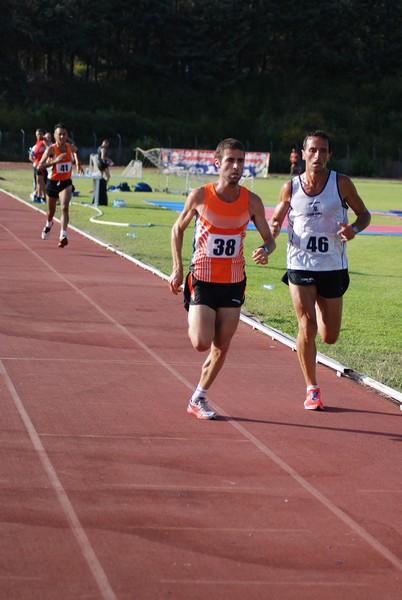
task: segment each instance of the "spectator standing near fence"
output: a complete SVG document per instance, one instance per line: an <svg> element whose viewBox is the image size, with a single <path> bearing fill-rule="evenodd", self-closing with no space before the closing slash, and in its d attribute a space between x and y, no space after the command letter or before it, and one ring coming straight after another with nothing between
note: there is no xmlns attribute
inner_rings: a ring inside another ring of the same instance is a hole
<svg viewBox="0 0 402 600"><path fill-rule="evenodd" d="M73 190L72 180L71 180L74 156L76 157L77 165L77 173L84 174L78 158L78 149L73 142L68 142L68 134L66 126L62 123L55 125L54 133L55 143L46 149L44 154L38 166L38 170L41 171L48 168L48 180L46 186L47 218L45 226L42 232L42 239L46 240L53 226L53 218L55 213L57 200L60 200L60 217L61 225L59 242L58 246L62 248L68 244L67 231L69 220L69 206Z"/></svg>
<svg viewBox="0 0 402 600"><path fill-rule="evenodd" d="M299 154L296 150L295 148L292 148L290 155L290 174L293 175L299 173L298 163L299 163L300 158Z"/></svg>
<svg viewBox="0 0 402 600"><path fill-rule="evenodd" d="M185 230L196 217L190 272L186 278L184 292L184 303L188 313L188 334L194 349L201 352L210 351L202 367L198 385L188 403L187 412L201 419L214 419L217 414L207 404L207 392L223 366L231 341L239 322L241 307L245 298L246 281L243 242L249 220L253 221L263 241L263 245L254 250L252 256L255 263L263 265L268 263L268 255L274 251L276 245L265 218L265 209L259 196L239 185L245 163L245 150L243 144L229 137L218 144L215 155L215 164L219 171L219 177L217 181L191 191L186 200L184 208L172 229L173 270L168 282L172 293L178 294L183 281L182 247Z"/></svg>
<svg viewBox="0 0 402 600"><path fill-rule="evenodd" d="M109 140L103 140L102 144L98 147L97 151L98 159L98 168L102 175L103 179L105 179L107 185L110 178L110 172L109 167L113 165L112 160L107 156L107 152L110 145Z"/></svg>
<svg viewBox="0 0 402 600"><path fill-rule="evenodd" d="M327 168L331 155L331 144L328 135L320 129L307 134L303 144L302 157L305 161L305 172L286 182L281 189L279 201L270 220L270 225L273 236L278 237L284 218L288 217L287 268L283 281L288 284L298 322L297 353L307 387L304 408L310 410L324 409L316 374L316 337L318 332L324 342L334 345L340 333L342 313L342 298L349 285L348 263L346 253L346 244L369 225L371 217L350 178ZM356 217L352 224L348 224L347 212L350 207Z"/></svg>

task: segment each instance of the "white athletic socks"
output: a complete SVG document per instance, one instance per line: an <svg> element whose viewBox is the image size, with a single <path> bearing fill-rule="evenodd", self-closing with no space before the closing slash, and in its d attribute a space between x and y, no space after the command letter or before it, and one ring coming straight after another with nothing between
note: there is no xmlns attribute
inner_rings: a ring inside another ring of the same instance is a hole
<svg viewBox="0 0 402 600"><path fill-rule="evenodd" d="M191 402L195 403L198 399L202 398L205 399L207 393L207 389L202 388L199 384L196 389L191 398Z"/></svg>

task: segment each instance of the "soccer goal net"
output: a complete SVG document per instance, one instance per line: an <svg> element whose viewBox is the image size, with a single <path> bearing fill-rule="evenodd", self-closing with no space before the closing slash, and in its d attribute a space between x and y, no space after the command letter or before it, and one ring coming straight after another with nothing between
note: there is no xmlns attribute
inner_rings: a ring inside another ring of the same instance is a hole
<svg viewBox="0 0 402 600"><path fill-rule="evenodd" d="M166 161L163 148L154 148L147 150L137 147L136 150L136 161L141 162L144 169L151 168L156 168L158 172L158 176L157 191L163 191L168 193L184 195L188 194L191 188L191 181L190 172L181 166L169 165Z"/></svg>
<svg viewBox="0 0 402 600"><path fill-rule="evenodd" d="M141 160L131 160L129 164L126 166L121 175L121 177L142 179L142 170L143 164Z"/></svg>
<svg viewBox="0 0 402 600"><path fill-rule="evenodd" d="M158 172L158 190L170 193L187 195L193 189L216 179L218 171L215 165L215 151L205 150L171 149L163 148L155 148L146 150L136 147L136 162L140 162L144 168L156 168ZM253 190L254 186L254 176L266 176L262 169L268 171L269 153L247 153L246 163L241 183Z"/></svg>

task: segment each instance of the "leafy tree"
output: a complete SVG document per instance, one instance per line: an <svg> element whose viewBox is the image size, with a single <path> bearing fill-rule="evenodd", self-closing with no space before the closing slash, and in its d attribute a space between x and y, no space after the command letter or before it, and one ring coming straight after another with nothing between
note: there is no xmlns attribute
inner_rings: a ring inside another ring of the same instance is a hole
<svg viewBox="0 0 402 600"><path fill-rule="evenodd" d="M0 47L3 59L0 63L1 123L17 122L8 117L15 108L23 111L17 121L26 123L25 128L36 127L39 115L45 120L64 114L90 135L100 119L107 130L125 130L129 136L176 139L176 144L198 144L210 147L221 136L236 134L256 148L266 149L268 145L287 153L289 144L299 143L305 129L319 125L327 129L345 149L351 137L357 149L363 144L394 156L401 143L402 4L384 0L324 0L318 4L295 3L291 0L245 0L241 3L230 0L101 0L94 5L84 0L1 0Z"/></svg>

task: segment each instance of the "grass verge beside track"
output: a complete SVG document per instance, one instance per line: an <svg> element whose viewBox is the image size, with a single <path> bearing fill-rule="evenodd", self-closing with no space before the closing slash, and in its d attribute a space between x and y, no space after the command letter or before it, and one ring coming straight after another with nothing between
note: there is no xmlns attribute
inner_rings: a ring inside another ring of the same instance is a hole
<svg viewBox="0 0 402 600"><path fill-rule="evenodd" d="M351 283L344 300L344 315L340 338L335 346L329 346L318 340L317 347L318 351L397 390L402 391L401 315L402 301L402 237L360 235L348 247ZM146 204L147 200L184 201L184 197L157 190L163 183L157 173L151 170L144 171L142 180L152 185L153 192L108 192L109 206L101 208L104 214L93 223L89 220L97 214L92 207L92 180L74 178L74 184L79 193L70 209L70 221L72 225L93 235L167 274L171 271L170 230L178 213ZM265 323L294 337L297 333L297 325L287 286L280 282L285 269L286 234L281 234L277 240L277 249L270 259L269 267L254 265L251 259L252 249L261 243L258 233L251 231L247 234L245 245L248 282L245 309ZM354 180L360 194L371 211L402 210L402 183L391 181ZM2 169L0 164L0 187L29 202L29 195L32 190L32 170L30 166L13 169ZM254 191L260 195L265 205L276 205L280 188L287 176L271 176L267 179L254 181ZM372 224L402 224L402 220L392 219L383 214L372 214ZM188 264L190 257L192 232L190 227L186 232L184 247L184 265ZM119 177L120 171L115 167L111 184L127 181L131 188L137 181ZM117 227L102 225L102 221L132 223L132 227ZM112 203L115 198L123 198L127 204L127 208L113 208ZM272 291L262 287L267 283L275 286ZM39 209L44 210L44 205L35 205ZM127 233L136 234L129 237Z"/></svg>

